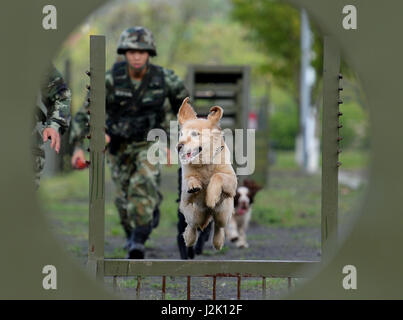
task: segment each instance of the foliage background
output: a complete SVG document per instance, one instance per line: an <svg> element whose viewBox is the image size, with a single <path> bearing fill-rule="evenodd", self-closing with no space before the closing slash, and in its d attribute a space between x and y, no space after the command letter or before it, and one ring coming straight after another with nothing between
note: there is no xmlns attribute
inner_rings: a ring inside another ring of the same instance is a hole
<svg viewBox="0 0 403 320"><path fill-rule="evenodd" d="M152 62L174 70L180 77L185 78L188 64L238 64L251 66L251 109L260 109L263 96L268 95L270 103L270 114L269 125L272 144L276 149L291 150L295 148L295 138L299 129L298 112L300 49L300 13L290 6L274 0L208 0L200 1L178 0L120 0L109 2L93 14L69 36L55 59L56 66L63 72L65 60L71 59L71 79L70 84L73 94L72 112L76 112L85 100L85 84L89 81L84 73L89 67L89 34L102 34L106 36L107 54L107 68L111 67L118 57L116 47L120 33L129 26L142 25L153 31L156 41L158 56ZM345 82L343 116L343 148L365 148L369 145L367 122L368 118L358 84L353 72L344 67L349 79ZM314 42L312 57L312 64L318 74L312 98L317 108L321 108L322 40L312 24Z"/></svg>

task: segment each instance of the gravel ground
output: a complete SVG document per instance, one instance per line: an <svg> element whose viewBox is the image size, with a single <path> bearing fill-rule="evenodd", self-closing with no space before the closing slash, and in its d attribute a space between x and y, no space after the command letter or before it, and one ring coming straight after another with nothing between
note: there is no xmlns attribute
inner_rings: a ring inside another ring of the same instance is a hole
<svg viewBox="0 0 403 320"><path fill-rule="evenodd" d="M320 259L320 230L316 228L306 227L290 228L268 227L252 224L247 233L250 247L246 249L237 249L233 243L227 242L222 251L216 251L213 247L210 239L206 244L202 255L196 255L195 259L201 260L301 260L316 261ZM117 279L117 293L124 299L161 299L162 277L149 277L141 279L141 285L140 296L137 295L137 278L131 277ZM176 241L176 231L174 227L169 235L151 237L147 244L146 259L180 259ZM167 277L166 284L166 299L187 299L187 277ZM193 277L191 281L191 299L212 299L212 278ZM217 278L216 289L216 299L232 300L237 298L237 278ZM242 278L241 285L241 299L262 299L262 278ZM125 245L125 240L120 237L107 237L105 244L105 257L124 258L124 251L119 249ZM266 298L276 298L287 292L288 279L267 279L267 287ZM86 262L88 246L86 241L75 241L75 249L72 253L74 257L79 259L80 263L84 266ZM105 278L106 285L112 288L112 278ZM75 240L65 236L62 240L69 242ZM300 279L293 279L293 284L297 284Z"/></svg>

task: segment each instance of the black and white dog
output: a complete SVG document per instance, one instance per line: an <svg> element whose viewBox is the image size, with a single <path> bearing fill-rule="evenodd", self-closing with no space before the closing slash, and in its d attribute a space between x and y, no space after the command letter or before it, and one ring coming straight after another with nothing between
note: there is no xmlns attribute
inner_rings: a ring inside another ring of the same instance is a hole
<svg viewBox="0 0 403 320"><path fill-rule="evenodd" d="M245 179L242 186L239 186L237 189L236 195L234 199L234 212L230 221L226 229L227 237L239 248L248 248L249 246L246 240L246 233L251 217L252 210L251 205L253 204L255 195L262 187L256 184L254 181Z"/></svg>

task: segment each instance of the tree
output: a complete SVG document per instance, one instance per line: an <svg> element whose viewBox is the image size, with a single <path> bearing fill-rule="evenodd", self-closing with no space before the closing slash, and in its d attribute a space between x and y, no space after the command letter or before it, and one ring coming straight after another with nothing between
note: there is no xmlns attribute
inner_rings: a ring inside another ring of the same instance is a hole
<svg viewBox="0 0 403 320"><path fill-rule="evenodd" d="M180 76L184 79L187 69L187 65L193 63L203 64L207 63L228 64L250 64L254 72L264 59L264 55L256 50L253 43L244 40L246 32L239 23L229 18L229 13L231 9L230 0L205 0L190 4L188 0L126 0L118 2L114 2L96 11L87 18L84 24L76 29L67 40L58 55L55 63L61 68L67 58L72 61L72 77L71 86L73 93L73 107L75 112L82 104L86 95L85 87L89 79L83 72L88 69L89 34L102 34L106 36L106 65L109 69L117 58L116 47L121 32L128 27L135 25L142 25L152 30L156 41L158 56L152 59L152 62L174 70ZM263 90L263 86L260 82L259 75L254 73L252 78L256 85L251 89L259 93Z"/></svg>
<svg viewBox="0 0 403 320"><path fill-rule="evenodd" d="M264 52L268 58L260 67L261 71L269 75L272 82L289 91L293 96L298 106L299 96L300 66L300 57L301 53L300 42L300 12L296 9L288 5L282 4L278 1L274 0L232 0L233 5L233 9L231 14L234 19L242 23L249 31L249 38L255 42L260 50ZM312 60L312 64L318 77L322 74L322 65L323 49L318 33L314 31L314 40L313 45L314 55Z"/></svg>
<svg viewBox="0 0 403 320"><path fill-rule="evenodd" d="M261 67L262 71L270 73L272 82L289 91L294 98L299 109L299 127L296 146L296 158L299 164L308 172L313 173L318 169L319 159L319 142L317 137L318 109L311 106L311 87L305 80L311 64L318 79L322 73L322 47L317 34L313 33L313 43L311 48L310 36L311 32L306 17L303 29L301 25L301 11L273 0L258 0L254 1L240 0L232 0L234 7L232 14L233 18L243 23L249 30L250 36L268 56L267 60ZM304 30L304 38L305 50L301 53L301 30ZM304 52L304 63L301 69L301 56ZM319 81L315 81L313 88L317 89ZM314 53L310 58L310 52Z"/></svg>

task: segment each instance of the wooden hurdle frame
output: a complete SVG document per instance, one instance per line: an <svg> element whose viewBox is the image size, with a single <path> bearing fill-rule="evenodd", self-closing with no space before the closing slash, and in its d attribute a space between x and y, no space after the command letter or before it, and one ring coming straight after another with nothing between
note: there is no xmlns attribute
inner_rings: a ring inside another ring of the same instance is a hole
<svg viewBox="0 0 403 320"><path fill-rule="evenodd" d="M104 259L105 196L105 86L105 36L90 35L90 71L86 73L90 78L90 126L89 207L89 231L88 268L95 278L103 282L105 276L113 277L114 288L116 284L116 277L137 276L162 276L162 298L165 299L165 282L167 276L180 276L187 277L187 298L191 299L190 288L191 277L211 277L213 281L213 299L215 299L216 277L236 277L238 281L238 299L240 299L240 286L242 277L262 277L262 298L266 298L266 278L288 278L288 287L291 288L291 278L306 278L308 269L319 266L332 250L337 240L338 190L338 167L342 164L338 161L340 136L339 132L340 126L339 117L343 114L339 111L341 86L340 81L342 77L340 73L340 52L333 36L324 36L323 95L322 144L321 228L321 239L322 257L321 261L242 260L203 261L146 259L142 260L116 259Z"/></svg>

